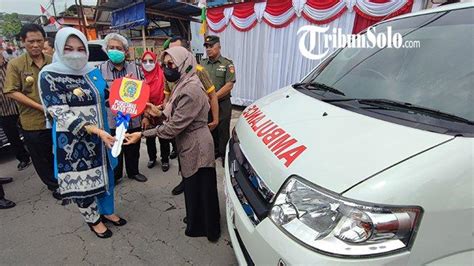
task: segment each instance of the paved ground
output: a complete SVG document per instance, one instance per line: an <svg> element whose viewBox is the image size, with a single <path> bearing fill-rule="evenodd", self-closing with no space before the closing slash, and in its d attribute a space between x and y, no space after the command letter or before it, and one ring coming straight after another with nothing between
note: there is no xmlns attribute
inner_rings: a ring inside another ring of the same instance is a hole
<svg viewBox="0 0 474 266"><path fill-rule="evenodd" d="M223 187L223 170L219 160L218 167L218 184L221 213L221 222L222 236L217 243L209 243L206 238L189 238L184 235L185 226L181 219L185 216L184 196L172 196L170 192L180 180L177 174L177 161L172 159L170 172L163 173L159 165L150 170L146 166L147 160L146 145L142 143L140 166L141 172L149 178L149 182L141 183L127 179L116 187L116 212L128 220L128 224L122 228L110 227L115 235L110 239L98 239L89 229L82 219L76 206L70 205L65 207L51 197L50 192L42 185L32 166L19 173L16 168L17 163L12 154L7 152L0 152L1 176L14 176L14 182L4 186L7 197L17 203L16 208L0 211L0 265L53 265L66 264L70 265L97 264L153 265L237 265L225 224L225 211ZM235 111L234 118L239 115Z"/></svg>

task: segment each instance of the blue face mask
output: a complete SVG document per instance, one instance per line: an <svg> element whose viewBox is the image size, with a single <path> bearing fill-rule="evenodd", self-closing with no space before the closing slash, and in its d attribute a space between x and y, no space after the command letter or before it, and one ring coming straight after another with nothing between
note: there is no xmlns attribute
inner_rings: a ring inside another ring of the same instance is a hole
<svg viewBox="0 0 474 266"><path fill-rule="evenodd" d="M121 51L112 49L107 51L107 54L112 63L118 64L121 63L125 60L125 53Z"/></svg>

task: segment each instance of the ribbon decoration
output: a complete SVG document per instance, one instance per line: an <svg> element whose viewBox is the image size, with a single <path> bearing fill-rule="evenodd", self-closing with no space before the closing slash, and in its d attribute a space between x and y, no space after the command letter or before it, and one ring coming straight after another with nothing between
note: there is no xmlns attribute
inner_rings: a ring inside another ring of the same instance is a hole
<svg viewBox="0 0 474 266"><path fill-rule="evenodd" d="M116 127L118 127L123 124L126 129L127 127L128 129L131 118L130 114L128 114L124 115L121 111L118 111L117 116L115 119L116 121Z"/></svg>
<svg viewBox="0 0 474 266"><path fill-rule="evenodd" d="M205 7L203 7L201 13L201 25L199 34L201 35L205 35L207 31L207 21L206 14L207 8Z"/></svg>
<svg viewBox="0 0 474 266"><path fill-rule="evenodd" d="M111 151L112 156L116 158L120 155L123 143L127 129L128 129L131 118L130 114L128 114L124 115L121 111L118 111L115 119L116 121L116 136L115 136L117 140L114 144L112 148L112 153Z"/></svg>
<svg viewBox="0 0 474 266"><path fill-rule="evenodd" d="M201 23L201 25L199 34L201 35L205 35L207 31L207 19L206 15L207 9L207 0L200 0L198 4L198 7L201 8L201 15L200 17L202 25Z"/></svg>

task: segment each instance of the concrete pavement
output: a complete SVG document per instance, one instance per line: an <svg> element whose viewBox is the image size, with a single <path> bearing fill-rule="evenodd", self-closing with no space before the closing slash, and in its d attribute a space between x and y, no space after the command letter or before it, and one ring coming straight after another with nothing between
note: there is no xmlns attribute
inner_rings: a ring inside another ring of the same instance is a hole
<svg viewBox="0 0 474 266"><path fill-rule="evenodd" d="M172 160L170 170L164 174L159 163L152 170L146 167L148 158L144 141L141 147L140 169L142 173L150 179L147 183L141 183L127 178L115 188L116 213L128 220L128 224L123 227L108 226L115 235L109 239L98 239L88 228L75 205L61 206L60 202L55 200L37 176L32 165L24 171L17 171L17 162L10 151L0 151L0 176L14 176L14 182L4 186L7 198L17 203L14 209L0 210L0 265L58 265L62 264L73 265L98 264L145 265L233 265L237 264L228 235L225 219L225 202L223 188L223 169L219 160L217 164L219 199L220 200L222 236L217 243L211 243L205 238L189 238L184 235L185 225L182 220L185 215L184 195L172 196L171 190L179 181L177 160ZM232 125L240 113L235 112Z"/></svg>

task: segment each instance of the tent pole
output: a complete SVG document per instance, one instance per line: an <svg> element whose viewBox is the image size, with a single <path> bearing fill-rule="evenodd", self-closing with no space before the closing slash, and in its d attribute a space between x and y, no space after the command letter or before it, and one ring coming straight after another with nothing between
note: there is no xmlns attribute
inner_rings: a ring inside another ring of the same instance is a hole
<svg viewBox="0 0 474 266"><path fill-rule="evenodd" d="M142 27L142 32L143 46L143 50L145 53L146 49L146 45L145 30L145 26Z"/></svg>

